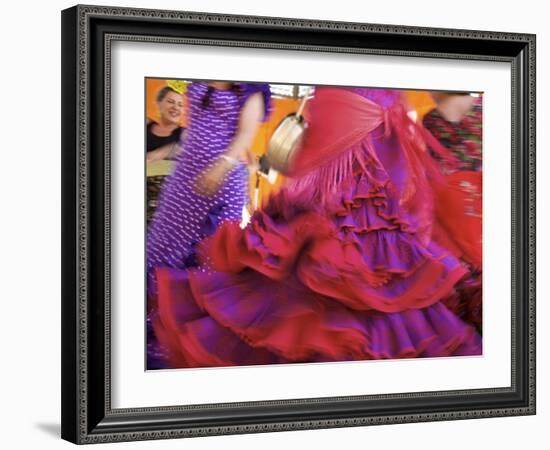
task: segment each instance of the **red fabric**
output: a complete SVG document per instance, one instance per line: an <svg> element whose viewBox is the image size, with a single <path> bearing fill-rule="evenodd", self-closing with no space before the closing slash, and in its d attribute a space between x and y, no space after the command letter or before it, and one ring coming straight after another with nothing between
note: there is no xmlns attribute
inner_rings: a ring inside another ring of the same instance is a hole
<svg viewBox="0 0 550 450"><path fill-rule="evenodd" d="M373 142L373 131L383 126L384 139L394 135L402 150L406 166L405 184L399 195L401 205L417 217L419 225L418 235L423 244L430 240L433 221L433 189L444 190L447 182L442 176L436 164L427 151L429 146L441 159L454 162L457 158L437 141L429 131L409 118L403 104L398 101L386 109L366 98L353 92L336 88L317 88L314 98L307 106L304 114L309 125L306 131L302 145L291 161L290 174L297 179L294 189L299 190L301 185L306 185L306 191L313 189L320 192L316 196L323 204L327 192L334 192L349 175L353 165L349 162L354 160L362 171L372 171L374 167L382 167Z"/></svg>
<svg viewBox="0 0 550 450"><path fill-rule="evenodd" d="M293 177L301 176L339 158L344 153L366 138L370 133L384 123L386 138L394 131L403 148L409 169L413 171L414 182L418 177L418 171L424 167L430 172L437 173L427 157L422 157L428 144L442 159L455 160L456 158L429 133L426 129L409 118L403 105L399 102L386 109L371 100L350 91L328 87L317 89L314 100L307 104L304 115L308 125L302 144L291 163L290 173ZM374 150L370 148L370 156L376 159ZM423 159L420 165L416 164L419 158Z"/></svg>
<svg viewBox="0 0 550 450"><path fill-rule="evenodd" d="M304 112L304 117L309 125L300 150L292 162L291 172L294 177L319 167L336 158L344 151L361 141L384 121L384 109L368 99L349 91L336 88L317 88L314 100L308 103Z"/></svg>
<svg viewBox="0 0 550 450"><path fill-rule="evenodd" d="M448 248L454 249L457 255L460 256L475 267L481 270L482 264L482 176L480 172L471 172L464 171L453 173L447 176L444 188L436 186L435 191L436 218L440 228L434 237L440 244L446 244Z"/></svg>

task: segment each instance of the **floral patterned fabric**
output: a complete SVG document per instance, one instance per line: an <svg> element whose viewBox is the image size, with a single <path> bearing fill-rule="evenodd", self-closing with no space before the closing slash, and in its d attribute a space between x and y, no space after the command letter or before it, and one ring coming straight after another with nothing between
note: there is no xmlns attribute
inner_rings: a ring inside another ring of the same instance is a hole
<svg viewBox="0 0 550 450"><path fill-rule="evenodd" d="M447 174L459 171L481 171L482 159L482 110L481 95L475 99L473 107L459 122L451 122L447 120L441 115L436 108L431 111L423 118L423 125L447 148L458 158L458 163L452 164L444 161L437 155L432 153L433 158L439 162L443 173Z"/></svg>
<svg viewBox="0 0 550 450"><path fill-rule="evenodd" d="M444 161L436 154L432 153L447 181L447 189L436 194L436 213L438 220L433 235L435 241L453 250L469 267L470 272L455 288L455 292L442 301L450 310L482 333L482 184L481 180L482 160L482 97L478 96L468 113L459 122L449 122L435 109L429 112L423 119L423 124L456 158L455 162Z"/></svg>

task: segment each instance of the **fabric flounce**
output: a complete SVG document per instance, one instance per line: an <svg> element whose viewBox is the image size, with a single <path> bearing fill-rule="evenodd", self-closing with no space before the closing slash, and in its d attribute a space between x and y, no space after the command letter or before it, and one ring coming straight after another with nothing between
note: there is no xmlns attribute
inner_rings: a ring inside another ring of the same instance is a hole
<svg viewBox="0 0 550 450"><path fill-rule="evenodd" d="M170 352L173 364L189 367L261 364L273 363L421 357L481 353L481 344L476 332L439 302L466 273L466 269L453 257L435 245L422 246L412 233L402 231L410 226L376 201L386 199L383 189L374 197L360 187L342 195L349 200L334 221L318 213L297 208L280 208L288 203L279 198L287 195L284 190L269 203L266 211L257 211L244 231L235 222L224 222L213 236L200 244L199 253L212 270L205 272L163 268L156 271L159 284L159 317L154 329L159 339ZM381 222L373 227L371 219L381 211L386 211L377 219ZM371 222L361 222L355 211Z"/></svg>
<svg viewBox="0 0 550 450"><path fill-rule="evenodd" d="M317 295L292 278L283 285L249 270L238 275L222 273L207 274L166 268L157 270L162 291L158 308L159 317L154 326L160 341L169 349L170 363L177 367L193 367L268 364L295 362L360 360L406 358L481 354L481 342L474 330L465 324L440 303L421 309L408 310L399 313L357 312L329 298Z"/></svg>
<svg viewBox="0 0 550 450"><path fill-rule="evenodd" d="M396 312L411 308L422 308L437 302L467 273L467 269L455 258L433 243L422 245L411 230L411 225L404 214L398 215L398 209L388 197L384 189L371 190L359 175L352 192L342 194L342 207L332 220L313 211L285 208L288 202L279 199L288 195L284 190L269 203L267 211L256 212L247 228L243 230L233 221L222 225L215 235L201 244L200 252L207 257L214 270L232 273L238 273L246 269L251 269L273 280L284 280L292 274L313 292L333 298L352 309Z"/></svg>

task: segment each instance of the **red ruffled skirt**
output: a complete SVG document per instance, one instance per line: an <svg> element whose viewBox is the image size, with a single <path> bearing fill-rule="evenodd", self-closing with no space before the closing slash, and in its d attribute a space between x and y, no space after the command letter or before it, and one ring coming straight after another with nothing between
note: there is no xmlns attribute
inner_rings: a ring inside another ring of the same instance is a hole
<svg viewBox="0 0 550 450"><path fill-rule="evenodd" d="M446 176L446 183L439 189L435 188L435 209L437 226L434 235L434 239L478 269L482 268L482 176L480 172L466 171L459 171Z"/></svg>
<svg viewBox="0 0 550 450"><path fill-rule="evenodd" d="M448 297L444 299L445 305L460 317L480 330L482 326L482 178L481 172L465 171L458 171L446 176L446 182L441 188L435 187L435 206L436 220L432 239L442 246L450 250L458 257L469 264L472 272L456 286L456 290Z"/></svg>
<svg viewBox="0 0 550 450"><path fill-rule="evenodd" d="M265 209L254 214L250 224L243 230L234 222L225 222L213 236L200 245L200 254L208 270L157 269L158 295L153 301L155 333L169 356L169 367L195 367L427 357L481 354L481 340L474 328L461 320L439 300L452 294L454 285L468 272L457 258L434 243L422 243L413 225L414 220L405 213L394 196L389 194L389 179L360 171L342 191L338 207L328 213L321 208L305 207L297 200L301 194L285 188L272 198Z"/></svg>

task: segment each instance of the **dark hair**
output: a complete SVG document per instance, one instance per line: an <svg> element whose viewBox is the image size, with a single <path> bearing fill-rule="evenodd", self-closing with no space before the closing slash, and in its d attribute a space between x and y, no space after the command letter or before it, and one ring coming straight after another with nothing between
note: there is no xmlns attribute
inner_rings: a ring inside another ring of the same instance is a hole
<svg viewBox="0 0 550 450"><path fill-rule="evenodd" d="M156 101L159 103L164 99L169 92L172 92L177 94L179 93L169 86L164 86L163 88L159 90L157 94Z"/></svg>
<svg viewBox="0 0 550 450"><path fill-rule="evenodd" d="M209 105L210 103L210 99L214 91L214 87L210 86L209 85L205 94L202 99L201 103L202 109L206 109Z"/></svg>
<svg viewBox="0 0 550 450"><path fill-rule="evenodd" d="M439 93L449 95L471 95L471 92L467 91L436 91Z"/></svg>
<svg viewBox="0 0 550 450"><path fill-rule="evenodd" d="M202 109L205 109L209 107L211 97L215 89L213 86L208 86L207 92L206 92L201 101ZM235 83L231 86L230 90L238 94L241 90L240 84Z"/></svg>

